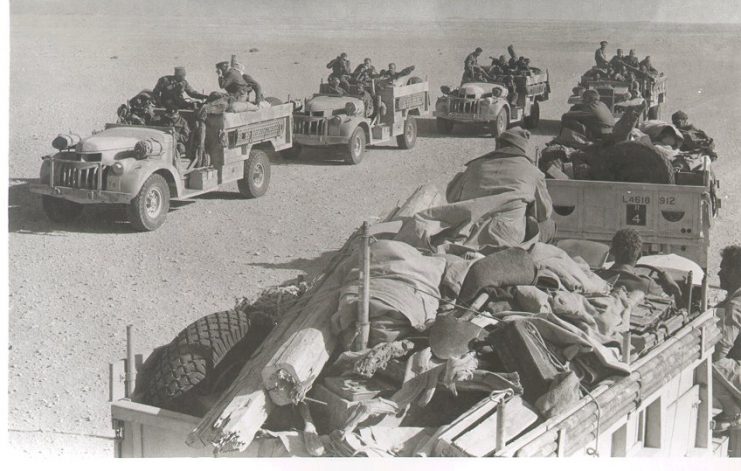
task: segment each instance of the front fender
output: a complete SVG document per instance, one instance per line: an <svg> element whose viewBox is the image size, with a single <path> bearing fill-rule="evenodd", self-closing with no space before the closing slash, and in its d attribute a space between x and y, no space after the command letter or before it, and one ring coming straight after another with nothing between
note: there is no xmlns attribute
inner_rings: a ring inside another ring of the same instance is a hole
<svg viewBox="0 0 741 471"><path fill-rule="evenodd" d="M122 175L118 176L109 171L107 179L107 190L129 194L133 196L137 194L146 180L154 173L161 173L168 182L171 189L171 196L176 197L180 196L183 192L182 183L174 167L160 160L144 160L126 159L134 162L126 162L126 170Z"/></svg>
<svg viewBox="0 0 741 471"><path fill-rule="evenodd" d="M361 118L357 117L349 117L349 119L342 122L340 126L340 135L349 139L351 135L358 126L366 125L365 120ZM367 126L362 127L366 133L366 139L368 134Z"/></svg>

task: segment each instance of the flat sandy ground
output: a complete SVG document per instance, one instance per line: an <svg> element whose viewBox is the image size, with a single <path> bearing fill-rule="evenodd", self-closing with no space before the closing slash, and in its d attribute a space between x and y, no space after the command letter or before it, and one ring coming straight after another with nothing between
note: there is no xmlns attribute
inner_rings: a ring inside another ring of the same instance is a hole
<svg viewBox="0 0 741 471"><path fill-rule="evenodd" d="M736 27L657 25L461 22L426 24L351 24L340 22L308 26L301 21L256 25L232 19L230 24L205 24L176 18L164 23L149 19L16 16L11 18L11 110L9 223L10 267L9 425L12 448L33 455L113 455L113 444L108 401L108 364L125 355L125 325L137 326L137 351L147 351L168 341L189 322L209 313L230 308L238 296L255 296L260 290L305 272L316 273L358 224L385 212L421 184L432 182L441 187L469 160L493 148L493 139L475 133L447 138L436 134L428 123L421 123L421 135L414 150L400 152L394 144L370 150L360 166L347 166L329 161L321 150L291 164L276 158L269 194L257 200L241 200L234 184L188 203L175 203L164 226L152 233L132 233L121 210L93 209L78 224L51 224L41 211L39 198L27 191L27 183L38 176L39 157L52 151L50 143L55 134L72 130L85 135L115 119L116 106L179 65L187 67L191 85L208 91L216 88L215 64L235 52L271 96L310 96L326 73L325 63L345 50L355 65L367 55L380 67L393 60L401 67L416 64L416 74L429 79L434 102L441 84L454 85L460 79L463 57L480 44L485 56L502 54L510 42L535 65L549 69L554 93L542 109L543 123L535 138L541 147L557 129L556 119L567 109L566 100L581 73L591 65L597 42L607 38L613 47L636 48L640 56L651 54L654 64L669 76L669 114L679 108L689 113L693 122L716 138L724 208L715 225L710 269L716 281L719 248L740 241L737 149L739 145L741 59L732 45L741 43L741 31Z"/></svg>

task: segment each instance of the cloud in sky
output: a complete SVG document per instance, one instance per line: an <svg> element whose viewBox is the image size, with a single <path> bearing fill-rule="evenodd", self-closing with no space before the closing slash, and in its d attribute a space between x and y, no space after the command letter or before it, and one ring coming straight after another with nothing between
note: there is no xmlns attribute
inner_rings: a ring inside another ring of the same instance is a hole
<svg viewBox="0 0 741 471"><path fill-rule="evenodd" d="M649 2L645 0L407 0L195 0L11 0L11 14L46 14L152 16L234 17L240 15L278 20L282 16L317 19L350 17L358 19L381 20L393 18L413 18L419 20L440 20L450 17L473 19L602 21L645 21L691 23L741 23L741 0L656 0Z"/></svg>

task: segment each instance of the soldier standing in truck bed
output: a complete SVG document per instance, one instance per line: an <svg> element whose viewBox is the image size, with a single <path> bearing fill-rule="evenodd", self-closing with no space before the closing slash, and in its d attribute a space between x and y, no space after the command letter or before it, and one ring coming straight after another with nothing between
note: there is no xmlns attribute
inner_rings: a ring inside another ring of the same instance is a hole
<svg viewBox="0 0 741 471"><path fill-rule="evenodd" d="M157 105L164 107L187 108L192 108L191 104L186 101L184 94L196 99L205 100L208 96L197 92L192 88L185 78L186 72L184 67L175 67L174 74L161 77L158 81L153 91L153 95Z"/></svg>
<svg viewBox="0 0 741 471"><path fill-rule="evenodd" d="M474 79L484 71L478 64L478 58L483 51L481 47L477 47L473 52L466 56L464 63L464 69L463 80L476 80Z"/></svg>
<svg viewBox="0 0 741 471"><path fill-rule="evenodd" d="M330 76L337 77L343 87L348 88L349 84L348 79L352 74L352 71L350 62L347 58L347 54L343 51L339 56L329 62L326 67L333 70Z"/></svg>
<svg viewBox="0 0 741 471"><path fill-rule="evenodd" d="M600 69L607 69L609 62L607 58L606 48L609 42L605 41L600 41L600 47L595 52L595 58L596 66Z"/></svg>

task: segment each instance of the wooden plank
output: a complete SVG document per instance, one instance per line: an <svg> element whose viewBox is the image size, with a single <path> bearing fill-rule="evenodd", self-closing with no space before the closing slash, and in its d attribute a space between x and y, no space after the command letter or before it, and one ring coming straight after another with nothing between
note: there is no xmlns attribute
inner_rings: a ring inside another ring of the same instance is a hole
<svg viewBox="0 0 741 471"><path fill-rule="evenodd" d="M712 445L712 435L709 428L709 424L712 417L712 367L710 354L706 354L706 356L694 370L694 381L699 387L699 400L695 441L694 445L696 448L709 449Z"/></svg>

